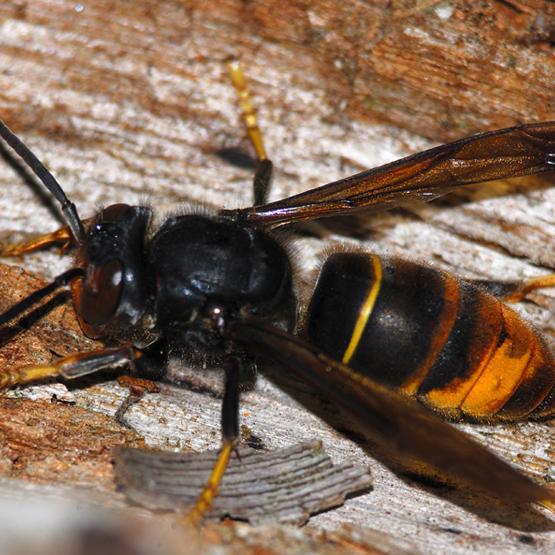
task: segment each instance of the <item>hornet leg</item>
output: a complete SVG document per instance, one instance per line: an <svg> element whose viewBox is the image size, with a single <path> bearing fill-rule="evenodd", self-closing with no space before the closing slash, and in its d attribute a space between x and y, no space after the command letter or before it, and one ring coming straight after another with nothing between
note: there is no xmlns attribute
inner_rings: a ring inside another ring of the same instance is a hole
<svg viewBox="0 0 555 555"><path fill-rule="evenodd" d="M236 59L228 63L228 67L231 79L239 97L239 103L242 113L243 120L247 131L248 137L255 151L259 163L254 177L253 184L254 205L264 204L267 200L268 193L272 177L273 165L267 156L257 118L256 111L252 103L250 95L240 63Z"/></svg>
<svg viewBox="0 0 555 555"><path fill-rule="evenodd" d="M555 287L555 274L549 274L519 281L505 281L483 280L473 280L472 283L480 286L488 292L506 302L513 303L522 301L526 295L535 290L544 288Z"/></svg>
<svg viewBox="0 0 555 555"><path fill-rule="evenodd" d="M233 451L237 446L239 435L239 390L241 361L235 357L229 359L226 369L226 378L221 417L222 431L222 446L217 460L209 478L202 492L197 499L195 505L185 517L185 523L197 525L210 508L217 493Z"/></svg>

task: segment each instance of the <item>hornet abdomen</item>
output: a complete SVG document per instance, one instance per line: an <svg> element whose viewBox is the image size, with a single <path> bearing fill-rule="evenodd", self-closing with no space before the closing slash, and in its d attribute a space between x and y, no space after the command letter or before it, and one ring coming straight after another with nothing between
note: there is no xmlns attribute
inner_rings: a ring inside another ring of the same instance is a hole
<svg viewBox="0 0 555 555"><path fill-rule="evenodd" d="M414 397L451 418L491 421L546 417L555 414L555 361L539 336L512 310L499 300L471 283L458 280L452 275L407 261L362 253L337 253L330 256L323 266L307 313L306 332L310 340L327 354L369 377Z"/></svg>

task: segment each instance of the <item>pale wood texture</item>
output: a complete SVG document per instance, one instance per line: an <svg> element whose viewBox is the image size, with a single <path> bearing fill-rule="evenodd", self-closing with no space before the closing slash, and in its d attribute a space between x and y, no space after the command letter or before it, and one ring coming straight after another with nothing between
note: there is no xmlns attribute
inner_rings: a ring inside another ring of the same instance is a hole
<svg viewBox="0 0 555 555"><path fill-rule="evenodd" d="M214 501L204 520L221 520L226 517L259 525L266 523L280 523L300 526L305 524L311 515L343 505L347 496L371 490L372 481L368 469L362 466L354 466L348 463L340 466L334 465L318 440L271 451L240 445L237 452L233 453ZM147 508L175 511L192 507L217 460L219 450L196 453L170 452L140 448L118 448L113 450L114 473L116 482L127 498Z"/></svg>
<svg viewBox="0 0 555 555"><path fill-rule="evenodd" d="M251 201L251 171L229 164L215 154L221 149L247 145L224 63L228 55L242 56L259 110L267 147L277 168L272 197L277 198L371 167L449 138L520 122L555 119L553 88L555 61L553 45L554 3L537 0L501 2L406 2L180 2L98 0L81 3L50 0L8 0L0 4L0 115L55 173L85 218L109 202L149 202L158 210L176 210L182 202L202 201L207 207L244 207ZM312 543L316 529L329 530L347 523L342 536L362 550L374 544L387 553L399 548L452 553L546 553L555 551L555 523L537 512L514 514L487 507L476 498L400 480L369 456L373 450L332 429L306 407L327 418L331 410L289 379L288 392L302 396L304 407L264 377L243 397L242 423L270 449L320 438L332 458L371 466L376 490L348 502L345 507L314 517L302 533ZM219 444L219 398L204 392L164 385L160 393L146 396L128 415L136 436L97 422L98 415L113 415L126 392L112 380L70 390L61 384L35 387L11 394L44 401L4 401L5 425L12 427L9 444L2 438L3 512L20 509L21 489L31 488L42 500L45 486L29 485L29 481L55 482L54 496L84 495L98 505L125 505L111 483L108 446L143 439L150 445L205 450ZM324 237L303 236L292 239L301 288L308 288L323 253L345 244L424 261L471 278L518 278L551 272L555 262L555 194L552 177L477 188L443 202L374 216L354 226L342 221L328 227ZM540 479L554 479L555 433L550 422L511 426L462 426L465 430ZM0 166L0 241L16 240L60 226L54 210L4 162ZM48 359L51 353L89 343L58 314L38 339L31 335L27 344L10 342L5 364ZM545 290L517 308L555 345L555 292ZM52 251L12 262L49 278L69 265L71 260ZM233 529L227 537L225 528L213 533L232 550L246 536L268 548L282 530ZM36 426L47 418L36 411L46 411L68 437L67 449ZM93 457L85 439L74 442L75 429L65 423L80 417L79 432L102 438L101 455ZM217 389L219 373L188 374L200 389ZM31 279L17 273L6 279L5 300ZM319 535L310 547L323 553L341 543L331 535ZM69 452L72 457L75 473L67 473Z"/></svg>

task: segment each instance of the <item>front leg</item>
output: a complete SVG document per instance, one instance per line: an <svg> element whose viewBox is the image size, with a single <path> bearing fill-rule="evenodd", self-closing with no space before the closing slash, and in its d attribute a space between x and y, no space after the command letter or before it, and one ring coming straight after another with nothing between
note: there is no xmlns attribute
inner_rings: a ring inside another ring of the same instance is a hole
<svg viewBox="0 0 555 555"><path fill-rule="evenodd" d="M40 250L44 250L54 245L59 245L63 253L71 248L77 246L71 234L70 230L67 226L59 229L53 232L41 235L27 241L13 244L0 244L0 256L5 257L17 257Z"/></svg>
<svg viewBox="0 0 555 555"><path fill-rule="evenodd" d="M221 417L222 443L219 455L208 480L190 512L185 517L186 523L195 525L199 523L202 518L210 508L216 496L233 451L237 445L239 437L239 390L241 370L244 360L233 356L228 359L226 365L226 375Z"/></svg>
<svg viewBox="0 0 555 555"><path fill-rule="evenodd" d="M7 389L15 386L53 377L62 377L69 380L74 379L103 370L125 366L132 366L141 356L141 352L128 344L117 348L107 348L86 352L76 353L59 359L48 365L35 365L11 368L0 373L0 389Z"/></svg>

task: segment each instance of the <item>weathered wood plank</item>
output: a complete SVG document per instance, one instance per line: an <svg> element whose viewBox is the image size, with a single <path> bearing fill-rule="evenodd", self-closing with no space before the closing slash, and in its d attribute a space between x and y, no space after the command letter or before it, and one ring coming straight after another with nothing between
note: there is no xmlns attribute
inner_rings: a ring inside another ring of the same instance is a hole
<svg viewBox="0 0 555 555"><path fill-rule="evenodd" d="M229 164L216 155L220 149L247 145L223 62L231 54L245 58L269 151L277 167L273 198L291 194L420 149L435 141L526 120L555 119L552 89L555 61L550 35L553 19L553 3L536 1L480 3L480 8L462 7L463 2L387 3L349 3L309 8L300 3L222 2L123 2L103 0L82 4L50 0L6 1L0 5L0 115L54 171L85 218L102 204L148 200L158 210L175 210L180 201L201 201L210 206L242 207L249 204L251 171ZM413 206L351 225L337 221L324 238L303 236L293 239L301 286L307 287L321 254L338 245L349 244L436 264L467 277L517 277L543 274L555 265L555 191L548 180L498 184L431 206ZM477 499L457 497L446 491L439 498L396 477L368 456L369 447L349 441L264 378L243 397L242 422L271 449L305 440L321 438L333 459L372 465L376 491L312 520L310 527L332 528L342 523L352 523L351 538L361 529L377 530L425 551L476 552L549 552L555 548L555 526L534 514L517 515L480 511L506 525L494 524L457 506L481 505ZM165 386L160 394L149 395L130 411L130 422L149 444L205 450L219 442L219 399L190 390ZM552 424L463 428L536 477L554 476L555 436ZM3 162L0 166L0 240L14 240L59 226L55 212ZM126 392L112 381L68 391L61 386L27 388L26 396L60 397L96 413L113 414ZM518 308L555 344L555 293L546 290ZM48 277L58 273L71 262L53 251L14 262ZM52 328L46 329L39 348L35 337L5 358L11 363L21 356L48 357ZM287 391L298 392L320 417L331 411L293 382ZM97 487L97 474L84 472L80 486ZM33 463L21 450L19 463L32 475ZM67 455L49 451L54 471ZM426 138L375 121L400 124ZM218 384L218 376L207 373L199 378ZM100 474L111 472L105 459ZM14 464L1 465L10 476ZM56 473L42 474L50 482Z"/></svg>

